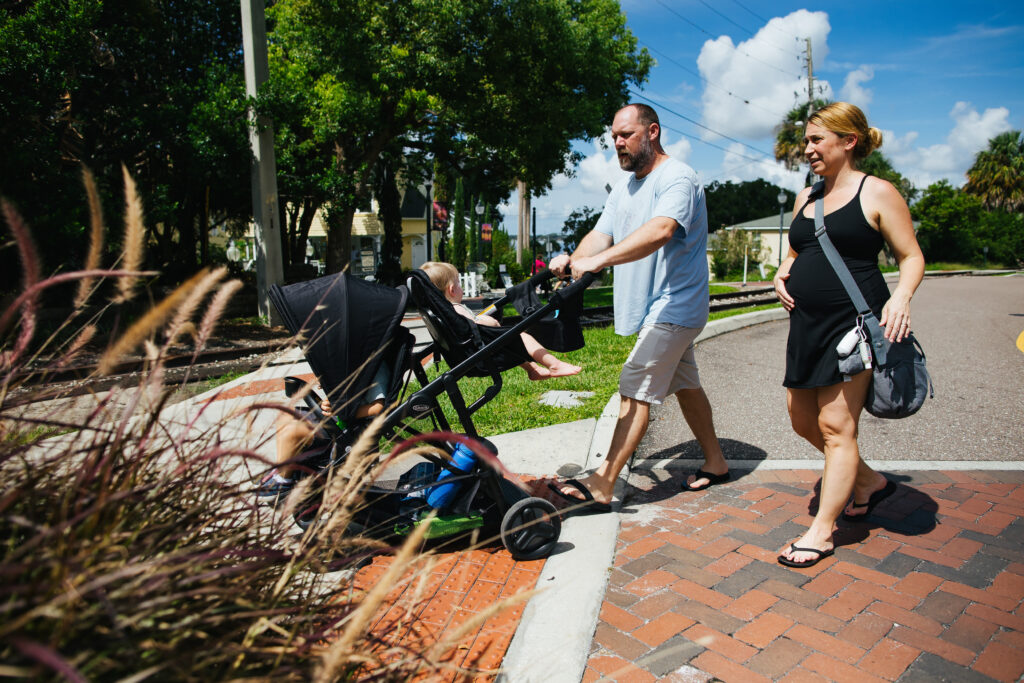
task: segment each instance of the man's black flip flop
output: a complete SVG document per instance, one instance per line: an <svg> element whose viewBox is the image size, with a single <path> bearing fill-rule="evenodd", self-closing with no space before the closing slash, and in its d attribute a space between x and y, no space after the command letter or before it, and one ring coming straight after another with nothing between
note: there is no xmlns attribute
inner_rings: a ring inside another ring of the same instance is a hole
<svg viewBox="0 0 1024 683"><path fill-rule="evenodd" d="M708 479L708 483L701 486L695 487L690 486L685 480L680 488L684 491L698 492L719 484L729 481L731 472L727 472L723 474L712 474L699 469L694 473L695 481L702 478Z"/></svg>
<svg viewBox="0 0 1024 683"><path fill-rule="evenodd" d="M563 499L577 507L570 510L570 512L595 513L604 513L611 512L611 504L596 501L591 492L579 481L575 479L569 479L558 485L551 483L547 484L548 488ZM564 493L559 488L564 485L568 485L574 488L583 495L583 499L575 496Z"/></svg>
<svg viewBox="0 0 1024 683"><path fill-rule="evenodd" d="M854 515L850 515L844 512L841 518L846 521L853 522L861 521L870 515L873 509L881 502L893 494L897 488L897 484L888 480L884 488L873 493L869 498L868 502L864 503L852 503L851 507L855 509L867 508L863 514Z"/></svg>
<svg viewBox="0 0 1024 683"><path fill-rule="evenodd" d="M805 552L816 553L818 557L800 562L789 559L783 555L779 555L777 559L780 564L791 567L798 568L806 568L814 566L822 560L834 554L834 549L822 550L811 548L802 548L791 544L791 550L795 552Z"/></svg>

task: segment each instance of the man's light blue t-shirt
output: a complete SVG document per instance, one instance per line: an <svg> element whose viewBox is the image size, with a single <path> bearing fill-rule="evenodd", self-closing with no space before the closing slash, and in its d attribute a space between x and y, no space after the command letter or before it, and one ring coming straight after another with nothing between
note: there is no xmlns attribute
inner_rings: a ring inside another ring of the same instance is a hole
<svg viewBox="0 0 1024 683"><path fill-rule="evenodd" d="M703 328L707 322L709 307L708 285L709 276L706 258L707 218L705 195L694 170L682 162L669 158L640 180L633 174L619 182L610 194L594 230L611 236L617 244L652 218L664 216L675 220L678 226L669 242L652 254L637 261L614 266L614 304L616 332L621 335L634 334L644 325L662 322L693 328Z"/></svg>

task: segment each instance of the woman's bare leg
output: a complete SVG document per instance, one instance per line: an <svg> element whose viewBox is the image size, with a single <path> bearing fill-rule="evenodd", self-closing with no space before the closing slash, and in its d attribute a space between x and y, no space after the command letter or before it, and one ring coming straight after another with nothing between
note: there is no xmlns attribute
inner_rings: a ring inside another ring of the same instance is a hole
<svg viewBox="0 0 1024 683"><path fill-rule="evenodd" d="M857 439L859 418L866 395L870 372L863 372L848 382L810 390L789 390L789 401L791 417L795 431L824 452L825 457L818 511L808 531L791 545L820 550L827 550L833 548L832 537L836 521L849 500L856 483L882 477L860 459ZM793 552L788 545L781 554L797 562L815 559L814 553ZM814 409L806 392L816 394L817 412L817 432L810 424L810 412Z"/></svg>

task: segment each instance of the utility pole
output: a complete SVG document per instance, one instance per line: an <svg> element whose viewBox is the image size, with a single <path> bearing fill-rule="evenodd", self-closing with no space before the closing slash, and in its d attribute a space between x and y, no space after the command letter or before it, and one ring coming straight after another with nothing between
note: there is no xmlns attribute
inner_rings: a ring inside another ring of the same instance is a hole
<svg viewBox="0 0 1024 683"><path fill-rule="evenodd" d="M811 37L805 38L806 46L807 76L808 78L808 100L809 104L808 111L808 118L814 111L814 80L813 73L812 46Z"/></svg>
<svg viewBox="0 0 1024 683"><path fill-rule="evenodd" d="M254 158L252 170L252 198L256 263L258 315L272 324L280 324L279 316L270 303L268 292L270 285L283 283L283 271L276 177L276 165L273 144L273 132L269 120L249 109L249 139ZM265 19L265 8L263 0L240 0L246 89L247 96L255 97L261 84L267 80L269 74Z"/></svg>

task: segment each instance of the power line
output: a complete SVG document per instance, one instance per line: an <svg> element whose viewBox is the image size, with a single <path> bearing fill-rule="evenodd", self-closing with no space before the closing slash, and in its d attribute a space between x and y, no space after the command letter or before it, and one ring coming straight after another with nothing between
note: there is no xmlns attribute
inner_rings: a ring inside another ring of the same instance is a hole
<svg viewBox="0 0 1024 683"><path fill-rule="evenodd" d="M715 130L685 115L675 111L660 103L642 94L635 90L630 90L634 95L654 104L661 108L662 110L681 118L696 126L723 138L741 145L759 154L766 156L773 156L761 150L746 143ZM726 151L731 151L724 148L715 146ZM707 144L711 144L704 141Z"/></svg>
<svg viewBox="0 0 1024 683"><path fill-rule="evenodd" d="M644 45L647 49L701 80L707 86L713 87L746 104L755 107L780 119L785 118L786 114L770 110L760 105L755 103L744 97L736 94L726 88L711 81L698 72L694 71L666 54L648 45Z"/></svg>
<svg viewBox="0 0 1024 683"><path fill-rule="evenodd" d="M731 24L735 26L751 36L756 40L757 36L755 32L741 25L728 16L711 5L704 0L697 0L703 5L713 12L721 17ZM782 47L776 45L765 39L760 39L764 44L772 47L785 54L789 55L790 51Z"/></svg>
<svg viewBox="0 0 1024 683"><path fill-rule="evenodd" d="M769 21L741 3L739 0L733 0L733 2L752 15L756 18L763 22L767 25L768 21Z"/></svg>
<svg viewBox="0 0 1024 683"><path fill-rule="evenodd" d="M698 30L713 39L718 39L713 34L684 16L668 5L662 0L657 0L658 4L662 5L666 9L680 19ZM779 72L795 78L803 78L800 76L786 71L770 63L760 59L737 47L736 50L741 54L770 68Z"/></svg>
<svg viewBox="0 0 1024 683"><path fill-rule="evenodd" d="M738 0L733 0L734 3L764 23L766 27L770 27L777 32L789 38L799 41L802 38L774 26L769 26L770 20L766 19L749 8Z"/></svg>

